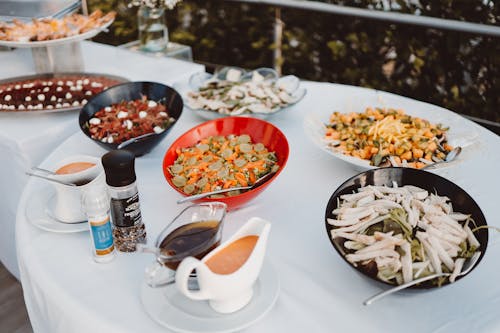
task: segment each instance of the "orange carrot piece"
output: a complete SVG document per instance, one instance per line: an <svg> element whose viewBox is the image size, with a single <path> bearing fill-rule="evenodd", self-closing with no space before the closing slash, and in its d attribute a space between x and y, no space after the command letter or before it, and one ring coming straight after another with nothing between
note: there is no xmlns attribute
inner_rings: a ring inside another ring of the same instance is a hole
<svg viewBox="0 0 500 333"><path fill-rule="evenodd" d="M240 172L236 173L235 172L235 177L242 186L248 186L248 183L244 174Z"/></svg>
<svg viewBox="0 0 500 333"><path fill-rule="evenodd" d="M200 174L198 173L196 173L190 177L187 182L187 184L192 184L196 183L199 179L200 178Z"/></svg>
<svg viewBox="0 0 500 333"><path fill-rule="evenodd" d="M253 172L249 172L249 179L252 184L254 184L256 180L256 177L254 173Z"/></svg>
<svg viewBox="0 0 500 333"><path fill-rule="evenodd" d="M245 168L250 169L256 168L260 170L264 169L263 168L264 162L263 160L257 160L259 161L252 162L248 162L245 167Z"/></svg>
<svg viewBox="0 0 500 333"><path fill-rule="evenodd" d="M232 180L226 180L223 185L223 188L226 189L232 187L232 186L234 183L234 181Z"/></svg>

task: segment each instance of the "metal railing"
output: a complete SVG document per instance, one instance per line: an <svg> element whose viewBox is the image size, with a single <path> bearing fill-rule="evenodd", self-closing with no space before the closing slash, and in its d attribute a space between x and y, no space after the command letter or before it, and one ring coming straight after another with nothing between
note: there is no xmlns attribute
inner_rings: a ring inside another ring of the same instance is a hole
<svg viewBox="0 0 500 333"><path fill-rule="evenodd" d="M357 8L315 1L301 0L225 0L229 1L272 6L282 8L292 8L347 16L351 16L369 19L422 26L448 30L460 31L470 33L484 35L500 36L500 26L489 25L476 23L431 17L411 14L370 9Z"/></svg>
<svg viewBox="0 0 500 333"><path fill-rule="evenodd" d="M496 37L500 37L500 26L491 25L446 19L388 11L358 8L322 2L305 0L225 0L227 1L259 5L263 5L275 7L274 38L274 67L277 72L281 74L283 27L283 22L281 19L281 8L289 8L333 14L337 15L350 16L382 21L427 27L464 32L479 35L488 35Z"/></svg>

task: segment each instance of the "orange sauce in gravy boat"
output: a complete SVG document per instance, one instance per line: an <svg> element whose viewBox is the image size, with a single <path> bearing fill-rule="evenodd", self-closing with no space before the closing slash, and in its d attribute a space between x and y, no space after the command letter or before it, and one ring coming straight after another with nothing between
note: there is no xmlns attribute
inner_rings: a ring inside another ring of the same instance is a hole
<svg viewBox="0 0 500 333"><path fill-rule="evenodd" d="M217 274L230 274L238 270L247 260L251 254L258 240L258 236L252 235L240 238L233 242L206 261L206 264L211 271Z"/></svg>
<svg viewBox="0 0 500 333"><path fill-rule="evenodd" d="M188 257L183 260L177 269L175 279L176 285L181 293L192 300L208 300L209 305L218 313L231 313L239 310L250 302L254 293L254 286L260 273L264 259L268 237L271 226L270 222L257 217L252 217L228 240L205 256L202 260L192 257ZM196 270L199 290L192 290L188 288L188 282L192 270Z"/></svg>
<svg viewBox="0 0 500 333"><path fill-rule="evenodd" d="M59 175L76 173L79 172L83 171L92 167L96 165L95 163L87 162L74 162L65 165L56 170L55 173Z"/></svg>

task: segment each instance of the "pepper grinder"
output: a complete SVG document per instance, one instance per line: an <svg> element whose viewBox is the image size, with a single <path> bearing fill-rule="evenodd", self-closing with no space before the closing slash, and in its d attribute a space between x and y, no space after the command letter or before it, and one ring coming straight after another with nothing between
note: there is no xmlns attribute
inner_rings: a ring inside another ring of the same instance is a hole
<svg viewBox="0 0 500 333"><path fill-rule="evenodd" d="M113 225L113 235L116 249L121 252L135 252L138 243L146 243L146 232L144 223L142 221L138 191L136 183L135 165L135 156L132 152L125 150L114 150L102 156L102 163L105 171L107 183L111 200L111 214Z"/></svg>

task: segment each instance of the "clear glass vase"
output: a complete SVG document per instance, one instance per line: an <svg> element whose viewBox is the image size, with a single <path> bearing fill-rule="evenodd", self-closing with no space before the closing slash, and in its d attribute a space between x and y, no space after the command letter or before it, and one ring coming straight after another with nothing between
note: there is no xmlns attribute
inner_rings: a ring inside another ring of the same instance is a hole
<svg viewBox="0 0 500 333"><path fill-rule="evenodd" d="M164 50L167 46L169 41L168 34L168 30L165 19L165 8L151 8L143 6L138 9L138 27L139 33L140 49L144 51L155 52Z"/></svg>

